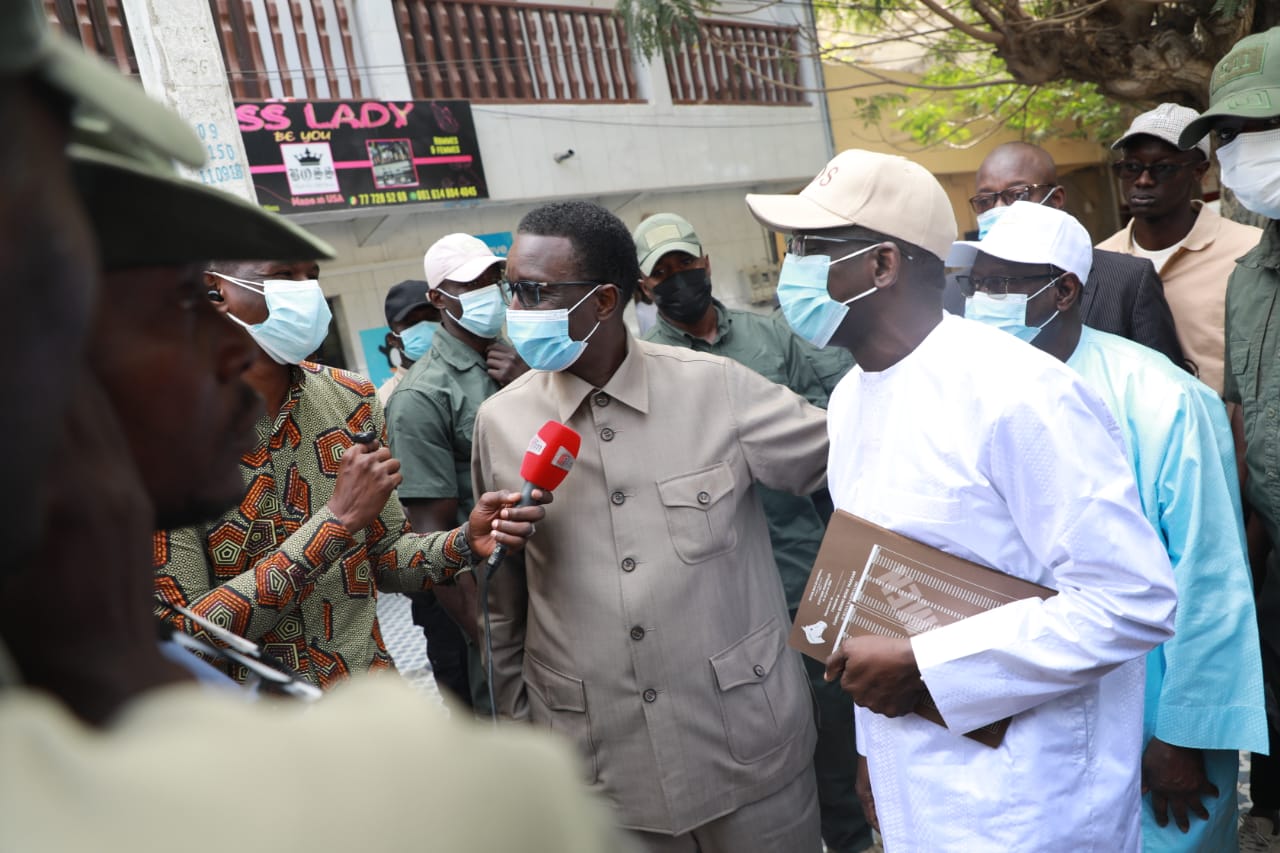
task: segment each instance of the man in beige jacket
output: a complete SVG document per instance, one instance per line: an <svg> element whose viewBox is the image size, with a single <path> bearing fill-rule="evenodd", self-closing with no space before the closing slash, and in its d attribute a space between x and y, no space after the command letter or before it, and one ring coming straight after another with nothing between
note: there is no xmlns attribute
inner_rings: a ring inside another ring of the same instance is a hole
<svg viewBox="0 0 1280 853"><path fill-rule="evenodd" d="M827 439L824 412L737 362L706 353L634 340L621 316L641 275L629 229L607 210L586 202L563 202L539 207L522 218L506 266L513 295L507 316L508 336L531 370L486 400L477 415L473 445L475 491L518 488L521 461L530 439L548 419L563 422L583 436L579 457L520 560L510 560L492 579L494 683L499 713L562 732L577 743L588 764L588 776L612 803L619 823L635 832L648 851L722 853L812 853L822 849L812 756L816 737L809 688L798 654L787 647L788 613L755 483L794 494L809 494L825 482Z"/></svg>

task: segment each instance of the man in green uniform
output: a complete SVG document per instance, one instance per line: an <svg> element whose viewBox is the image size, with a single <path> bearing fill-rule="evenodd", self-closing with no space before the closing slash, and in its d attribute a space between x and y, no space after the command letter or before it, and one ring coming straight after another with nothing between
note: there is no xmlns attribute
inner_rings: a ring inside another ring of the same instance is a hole
<svg viewBox="0 0 1280 853"><path fill-rule="evenodd" d="M659 318L644 340L711 353L742 363L768 379L788 387L825 409L829 393L804 347L809 347L786 326L760 314L727 308L712 295L710 259L691 223L674 213L659 213L645 219L634 232L643 290L657 305ZM847 696L823 679L822 666L806 657L804 661L820 705L820 721L815 757L823 840L833 853L862 850L870 843L870 832L854 789L857 759L854 741L852 705ZM769 529L770 542L793 620L824 534L827 516L813 497L792 495L757 484ZM816 497L829 506L824 491Z"/></svg>
<svg viewBox="0 0 1280 853"><path fill-rule="evenodd" d="M1280 31L1279 27L1243 38L1216 66L1210 81L1210 107L1183 130L1178 144L1189 150L1211 131L1215 137L1222 182L1245 208L1268 219L1258 246L1240 258L1227 284L1224 399L1239 406L1242 417L1233 418L1233 427L1243 432L1245 471L1242 493L1246 506L1250 559L1254 566L1265 677L1269 693L1280 686L1280 567L1274 547L1280 540L1280 421L1280 313L1276 312L1280 298ZM1252 809L1241 830L1242 844L1254 844L1253 849L1280 849L1280 760L1254 753L1251 769ZM1277 743L1276 727L1272 719L1272 744Z"/></svg>
<svg viewBox="0 0 1280 853"><path fill-rule="evenodd" d="M504 262L476 237L458 232L439 239L424 255L428 301L440 314L440 327L426 355L414 364L386 405L389 440L404 478L398 493L415 531L449 530L467 516L474 504L470 472L473 423L479 404L526 368L512 348L499 337L505 318L505 297L499 286ZM428 653L438 685L462 701L487 714L489 703L477 648L476 589L473 578L461 579L452 589L413 595L413 617L427 635Z"/></svg>

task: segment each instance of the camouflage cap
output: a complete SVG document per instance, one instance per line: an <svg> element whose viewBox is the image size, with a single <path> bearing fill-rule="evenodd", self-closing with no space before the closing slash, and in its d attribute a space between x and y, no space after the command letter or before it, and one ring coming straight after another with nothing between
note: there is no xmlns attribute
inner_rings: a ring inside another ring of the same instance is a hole
<svg viewBox="0 0 1280 853"><path fill-rule="evenodd" d="M88 54L72 41L50 30L40 0L0 0L0 77L34 76L70 97L79 109L103 115L115 126L166 157L174 158L190 166L200 166L205 160L205 148L191 128L175 113L146 95L141 87L101 60Z"/></svg>

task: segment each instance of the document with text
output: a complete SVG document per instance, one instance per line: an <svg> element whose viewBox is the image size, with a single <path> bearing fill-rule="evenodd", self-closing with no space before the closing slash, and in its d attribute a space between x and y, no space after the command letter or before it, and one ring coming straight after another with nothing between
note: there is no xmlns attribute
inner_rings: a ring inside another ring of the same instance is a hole
<svg viewBox="0 0 1280 853"><path fill-rule="evenodd" d="M790 647L822 662L848 637L876 634L891 637L910 637L1025 598L1054 596L1055 591L958 557L900 535L839 509L832 517L798 609L789 640ZM1001 742L1010 722L1007 718L965 735L993 748ZM937 708L926 698L914 711L939 725L945 725Z"/></svg>

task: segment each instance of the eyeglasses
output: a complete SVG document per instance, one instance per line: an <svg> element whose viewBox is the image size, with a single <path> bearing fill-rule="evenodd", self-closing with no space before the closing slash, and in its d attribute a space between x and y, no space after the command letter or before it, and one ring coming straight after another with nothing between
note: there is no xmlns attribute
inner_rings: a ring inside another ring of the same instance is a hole
<svg viewBox="0 0 1280 853"><path fill-rule="evenodd" d="M847 237L829 236L818 234L801 234L793 234L787 241L786 247L788 253L799 256L804 256L810 253L819 254L826 254L833 246L848 243L876 243L881 241L863 237Z"/></svg>
<svg viewBox="0 0 1280 853"><path fill-rule="evenodd" d="M977 291L981 291L996 299L1002 299L1009 295L1009 288L1020 282L1027 281L1055 280L1063 275L1051 267L1048 272L1039 274L1023 276L993 276L977 277L967 274L956 275L955 279L963 295L971 298Z"/></svg>
<svg viewBox="0 0 1280 853"><path fill-rule="evenodd" d="M999 192L987 193L978 193L970 198L969 202L975 213L981 214L995 207L998 201L1003 202L1007 207L1017 201L1023 201L1030 200L1031 194L1038 190L1047 189L1051 192L1060 188L1055 184L1026 184L1011 186ZM1046 192L1045 199L1050 194Z"/></svg>
<svg viewBox="0 0 1280 853"><path fill-rule="evenodd" d="M811 253L816 254L833 254L830 250L833 245L852 243L875 244L888 241L892 242L891 238L876 239L868 237L838 237L815 234L795 234L787 240L786 248L788 253L796 256L803 257ZM904 251L902 245L895 243L903 256L910 260L914 260L914 256Z"/></svg>
<svg viewBox="0 0 1280 853"><path fill-rule="evenodd" d="M1196 165L1202 161L1192 162L1163 162L1149 164L1132 160L1123 160L1110 164L1113 175L1122 180L1131 181L1136 180L1145 172L1149 173L1153 181L1160 182L1172 177L1183 169Z"/></svg>
<svg viewBox="0 0 1280 853"><path fill-rule="evenodd" d="M500 283L510 300L518 298L522 308L533 308L537 306L546 298L543 294L543 288L556 288L570 286L597 286L608 283L603 281L575 281L553 282L538 282L526 280L520 280L512 281L503 279Z"/></svg>

